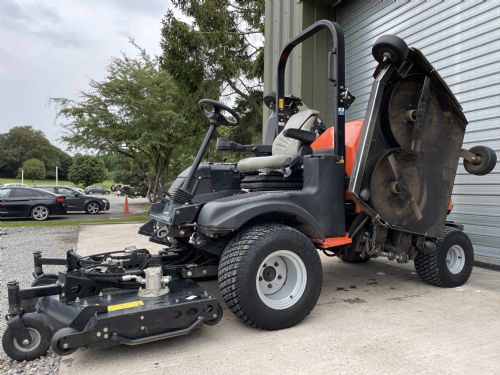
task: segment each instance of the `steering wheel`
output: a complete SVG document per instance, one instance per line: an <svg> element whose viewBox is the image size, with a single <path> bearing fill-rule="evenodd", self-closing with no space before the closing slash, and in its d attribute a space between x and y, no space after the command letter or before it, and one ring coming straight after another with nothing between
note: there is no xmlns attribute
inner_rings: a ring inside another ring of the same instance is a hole
<svg viewBox="0 0 500 375"><path fill-rule="evenodd" d="M198 103L199 107L204 111L204 114L211 123L214 123L227 126L238 126L240 123L240 116L232 109L220 102L214 100L208 99L201 99ZM221 111L226 111L234 117L235 121L230 121L227 117L223 115ZM209 110L211 106L212 110Z"/></svg>

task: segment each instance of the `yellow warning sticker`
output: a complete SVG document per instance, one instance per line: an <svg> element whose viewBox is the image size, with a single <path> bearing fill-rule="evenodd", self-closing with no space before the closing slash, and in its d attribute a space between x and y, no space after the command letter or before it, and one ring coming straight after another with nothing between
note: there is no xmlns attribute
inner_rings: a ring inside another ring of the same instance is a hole
<svg viewBox="0 0 500 375"><path fill-rule="evenodd" d="M132 301L134 302L122 303L123 304L109 305L107 308L108 312L109 312L126 309L140 306L144 305L143 301Z"/></svg>
<svg viewBox="0 0 500 375"><path fill-rule="evenodd" d="M285 99L281 98L279 100L279 108L282 109L284 108L284 100Z"/></svg>

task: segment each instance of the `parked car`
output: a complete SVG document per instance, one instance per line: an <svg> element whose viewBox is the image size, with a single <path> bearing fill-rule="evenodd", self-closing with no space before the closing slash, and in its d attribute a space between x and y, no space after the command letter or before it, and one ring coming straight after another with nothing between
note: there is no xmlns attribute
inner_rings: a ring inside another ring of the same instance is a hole
<svg viewBox="0 0 500 375"><path fill-rule="evenodd" d="M101 186L96 185L93 185L86 187L85 190L84 190L86 194L110 194L111 191Z"/></svg>
<svg viewBox="0 0 500 375"><path fill-rule="evenodd" d="M75 187L60 185L39 185L34 187L41 189L57 194L66 196L66 200L68 204L68 211L84 211L88 214L96 214L102 211L110 210L110 204L109 200L83 194L81 189Z"/></svg>
<svg viewBox="0 0 500 375"><path fill-rule="evenodd" d="M0 187L0 218L15 217L31 218L37 221L43 221L48 219L52 215L63 215L67 213L67 202L64 196L59 195L39 189L28 187Z"/></svg>

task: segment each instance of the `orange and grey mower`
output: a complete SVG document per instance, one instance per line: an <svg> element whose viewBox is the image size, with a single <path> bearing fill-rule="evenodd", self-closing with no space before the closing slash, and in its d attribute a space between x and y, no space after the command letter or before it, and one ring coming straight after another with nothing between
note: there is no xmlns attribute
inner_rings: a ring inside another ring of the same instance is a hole
<svg viewBox="0 0 500 375"><path fill-rule="evenodd" d="M202 162L219 126L238 126L241 119L234 110L217 101L205 98L198 103L208 121L208 130L192 165L178 176L158 203L151 205L150 220L139 230L152 241L166 245L164 250L154 254L146 249L126 249L121 252L81 256L70 250L65 259L44 258L38 251L34 254L35 279L31 288L22 289L16 281L8 284L9 313L2 348L15 360L31 360L45 354L50 345L57 354L70 354L80 346L103 347L121 344L132 345L187 334L205 324L219 323L223 311L217 299L201 287L195 280L217 277L222 298L229 309L245 324L268 330L291 327L304 319L316 304L322 285L320 253L338 257L347 263L362 263L379 256L405 263L413 259L417 274L426 282L443 288L461 286L469 278L473 264L473 246L460 224L446 220L452 207L451 196L460 157L468 173L484 176L496 166L496 154L487 147L462 148L467 121L457 100L442 78L418 49L408 47L402 39L392 35L381 36L373 46L373 56L378 64L364 119L345 122L346 113L355 98L346 87L343 32L337 23L323 20L313 24L285 45L278 61L276 91L265 96L264 103L271 109L264 144L241 145L223 138L217 138L217 150L245 154L237 163ZM317 94L329 97L331 124L324 123L319 112L297 97L285 94L285 70L289 56L295 47L319 32L329 33L330 47L325 54L328 70L329 91ZM65 268L56 275L44 273L45 264L59 264Z"/></svg>

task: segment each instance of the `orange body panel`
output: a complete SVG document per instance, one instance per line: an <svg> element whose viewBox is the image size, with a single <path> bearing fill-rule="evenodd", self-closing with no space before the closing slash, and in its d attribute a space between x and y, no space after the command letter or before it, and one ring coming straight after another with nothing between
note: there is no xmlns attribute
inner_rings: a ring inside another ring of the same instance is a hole
<svg viewBox="0 0 500 375"><path fill-rule="evenodd" d="M318 246L323 249L326 249L344 245L352 243L352 239L350 238L348 233L346 233L346 235L342 237L332 237L326 238L323 240L317 241Z"/></svg>
<svg viewBox="0 0 500 375"><path fill-rule="evenodd" d="M350 177L355 160L361 133L363 126L363 120L353 120L355 121L350 121L345 124L345 152L346 174ZM314 151L324 149L334 149L334 128L330 127L310 145Z"/></svg>

